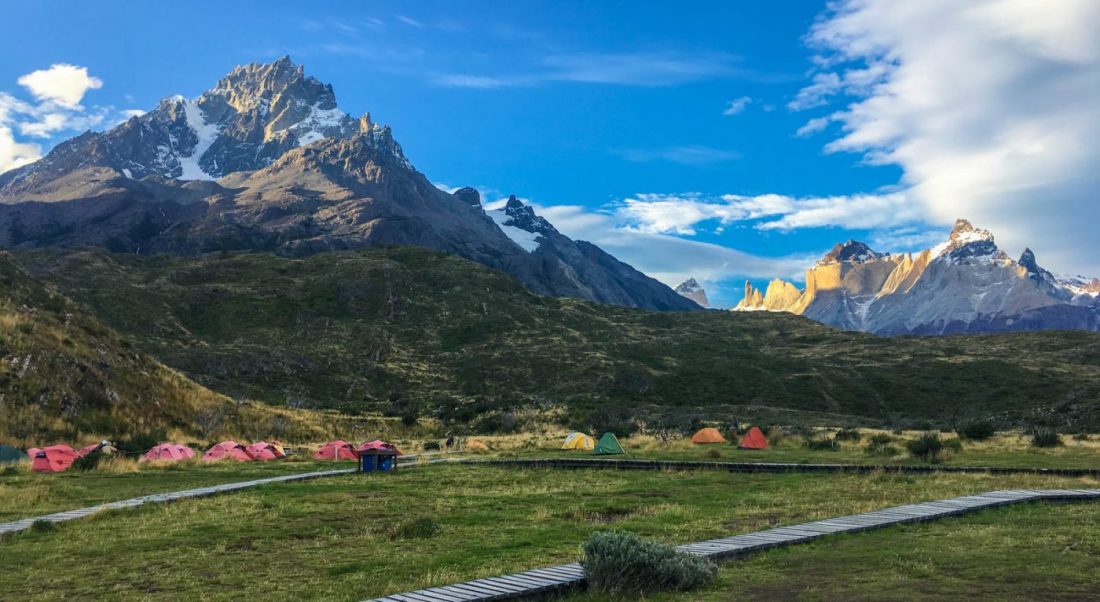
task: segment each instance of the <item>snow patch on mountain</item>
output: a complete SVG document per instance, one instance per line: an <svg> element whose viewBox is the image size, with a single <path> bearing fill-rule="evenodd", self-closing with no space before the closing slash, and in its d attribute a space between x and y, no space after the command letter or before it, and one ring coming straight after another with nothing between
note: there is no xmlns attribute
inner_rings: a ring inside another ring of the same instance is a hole
<svg viewBox="0 0 1100 602"><path fill-rule="evenodd" d="M509 238L523 249L529 252L534 252L539 246L541 237L539 233L527 231L512 225L513 218L507 214L505 208L486 212L504 233Z"/></svg>
<svg viewBox="0 0 1100 602"><path fill-rule="evenodd" d="M180 100L185 114L187 125L194 131L198 140L190 154L186 156L180 156L178 160L182 171L178 178L184 180L212 180L216 179L201 168L198 162L218 137L221 129L219 124L207 122L202 110L194 101Z"/></svg>

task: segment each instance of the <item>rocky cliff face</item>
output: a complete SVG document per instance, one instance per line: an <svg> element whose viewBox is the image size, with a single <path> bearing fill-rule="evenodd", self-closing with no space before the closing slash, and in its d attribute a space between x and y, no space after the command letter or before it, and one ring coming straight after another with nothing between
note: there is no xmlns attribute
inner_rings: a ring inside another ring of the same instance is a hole
<svg viewBox="0 0 1100 602"><path fill-rule="evenodd" d="M856 240L838 245L806 272L806 288L800 291L789 283L774 281L764 296L747 284L746 297L736 309L786 311L802 315L842 328L888 334L935 334L1056 328L1067 329L1100 330L1100 288L1085 278L1059 279L1039 265L1030 248L1015 262L996 246L992 232L973 227L967 220L958 220L946 242L916 254L879 254Z"/></svg>
<svg viewBox="0 0 1100 602"><path fill-rule="evenodd" d="M338 109L332 87L304 74L303 68L287 59L238 67L195 100L169 97L153 110L103 133L88 132L59 145L40 161L0 175L0 245L13 248L48 246L101 246L117 252L195 254L224 250L259 250L298 256L324 251L383 245L416 245L452 253L510 273L535 292L651 309L699 309L695 304L588 243L571 241L517 200L505 208L503 219L485 214L475 189L462 189L452 195L438 189L411 165L389 127L373 123L369 114L356 119Z"/></svg>
<svg viewBox="0 0 1100 602"><path fill-rule="evenodd" d="M689 278L675 288L675 292L691 300L701 307L706 308L710 308L709 301L703 288L694 278Z"/></svg>

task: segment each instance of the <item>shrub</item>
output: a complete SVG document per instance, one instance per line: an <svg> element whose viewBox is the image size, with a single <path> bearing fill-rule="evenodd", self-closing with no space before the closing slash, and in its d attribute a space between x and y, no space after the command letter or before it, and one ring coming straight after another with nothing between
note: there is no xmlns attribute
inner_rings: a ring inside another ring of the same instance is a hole
<svg viewBox="0 0 1100 602"><path fill-rule="evenodd" d="M956 425L954 429L960 438L975 441L982 441L990 439L996 432L996 425L993 421L985 419L975 419L966 421Z"/></svg>
<svg viewBox="0 0 1100 602"><path fill-rule="evenodd" d="M918 438L907 443L906 448L911 456L931 463L942 461L945 456L945 449L948 447L936 432L926 432ZM961 443L956 442L953 446L957 446L957 449L961 449Z"/></svg>
<svg viewBox="0 0 1100 602"><path fill-rule="evenodd" d="M839 451L841 448L841 443L834 438L820 437L822 438L807 438L802 445L807 449L821 451Z"/></svg>
<svg viewBox="0 0 1100 602"><path fill-rule="evenodd" d="M716 566L704 558L681 552L666 544L642 539L633 533L618 531L594 532L583 546L584 557L581 561L590 590L614 596L633 597L650 592L665 590L685 591L700 587L710 582L716 574Z"/></svg>
<svg viewBox="0 0 1100 602"><path fill-rule="evenodd" d="M392 532L392 539L421 539L433 537L439 533L440 527L434 520L428 517L418 517L404 520L396 525Z"/></svg>
<svg viewBox="0 0 1100 602"><path fill-rule="evenodd" d="M618 437L626 437L638 431L638 424L634 415L627 408L608 406L601 406L588 415L589 430L598 436L606 432L612 432Z"/></svg>
<svg viewBox="0 0 1100 602"><path fill-rule="evenodd" d="M427 440L422 443L423 450L428 451L437 450L441 449L440 443L435 440Z"/></svg>
<svg viewBox="0 0 1100 602"><path fill-rule="evenodd" d="M862 434L855 428L840 429L834 436L835 439L839 441L852 441L857 442L862 439Z"/></svg>
<svg viewBox="0 0 1100 602"><path fill-rule="evenodd" d="M1091 436L1087 433L1077 433L1073 435L1073 440L1078 441L1089 441Z"/></svg>
<svg viewBox="0 0 1100 602"><path fill-rule="evenodd" d="M1061 436L1053 429L1042 427L1032 429L1031 436L1031 445L1035 447L1040 447L1045 448L1050 447L1054 447L1062 445Z"/></svg>
<svg viewBox="0 0 1100 602"><path fill-rule="evenodd" d="M719 459L723 456L720 451L716 449L712 449L707 452L707 457L714 459Z"/></svg>
<svg viewBox="0 0 1100 602"><path fill-rule="evenodd" d="M38 519L33 522L29 528L30 532L37 533L51 532L57 529L56 523L42 519Z"/></svg>
<svg viewBox="0 0 1100 602"><path fill-rule="evenodd" d="M105 457L103 453L97 449L82 457L78 458L73 462L72 467L73 470L79 472L85 472L97 469L96 468Z"/></svg>
<svg viewBox="0 0 1100 602"><path fill-rule="evenodd" d="M865 452L869 455L886 457L890 457L900 454L900 449L893 445L895 439L889 435L883 434L876 434L871 437L868 444L865 448Z"/></svg>

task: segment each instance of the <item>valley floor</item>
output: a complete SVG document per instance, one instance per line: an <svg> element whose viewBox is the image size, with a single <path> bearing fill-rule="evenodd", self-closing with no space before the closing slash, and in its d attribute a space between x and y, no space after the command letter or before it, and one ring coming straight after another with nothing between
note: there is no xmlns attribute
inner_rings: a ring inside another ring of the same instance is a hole
<svg viewBox="0 0 1100 602"><path fill-rule="evenodd" d="M263 595L287 599L356 599L573 561L579 556L581 542L594 530L617 528L677 544L895 505L1004 488L1096 487L1096 480L1040 476L845 474L736 474L712 472L572 471L457 465L429 465L388 475L355 475L297 483L269 485L235 494L117 512L12 536L0 543L0 590L15 599L151 597L158 599L236 599ZM1096 526L1100 507L1038 505L965 517L947 525L918 526L826 540L808 547L774 552L726 566L718 583L702 595L724 600L750 590L783 598L803 594L827 599L847 591L864 598L882 583L928 577L931 597L944 597L956 582L963 593L978 586L969 579L1011 573L988 592L991 597L1018 597L1041 589L1055 597L1071 597L1100 567ZM963 550L968 545L980 550L971 563ZM1054 558L1059 564L1051 573L1042 571Z"/></svg>

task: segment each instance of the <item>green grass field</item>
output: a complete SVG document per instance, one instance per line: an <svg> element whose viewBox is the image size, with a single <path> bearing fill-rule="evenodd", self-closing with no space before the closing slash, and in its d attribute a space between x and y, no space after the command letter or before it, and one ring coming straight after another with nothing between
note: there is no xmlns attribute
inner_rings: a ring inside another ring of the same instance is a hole
<svg viewBox="0 0 1100 602"><path fill-rule="evenodd" d="M357 599L576 560L581 542L595 529L620 528L672 543L683 543L906 503L1003 488L1096 487L1095 480L1029 476L952 475L736 474L704 471L688 472L525 469L432 464L389 475L359 475L268 486L236 494L104 514L41 531L11 536L0 543L0 589L13 599L108 598L204 599L217 600L264 595L287 599ZM744 585L787 595L804 591L829 599L833 592L853 591L858 598L877 587L860 564L870 558L894 568L881 579L901 579L913 559L937 555L938 540L920 535L930 525L832 539L801 549L770 553L728 566L712 589L697 595L723 600L738 595ZM975 560L997 569L994 560L1017 563L1014 552L1064 557L1067 568L1097 567L1095 535L1080 536L1068 552L1061 541L1100 516L1100 510L1082 505L999 511L960 519L947 534L968 533L978 547L989 548L986 557ZM1045 576L1037 568L1014 582L998 583L998 592L1026 594L1045 584L1069 595L1076 582ZM179 476L179 483L219 476L244 476L244 471L312 465L229 465ZM108 476L74 475L73 480L109 488ZM17 476L4 493L32 488L37 481ZM1040 539L1002 534L1001 528L1038 531ZM814 573L799 572L797 555L811 559ZM939 564L914 563L912 571L937 571ZM860 571L851 583L842 579L844 571ZM943 586L969 575L963 568ZM792 579L798 589L776 590ZM837 576L815 578L833 570Z"/></svg>

